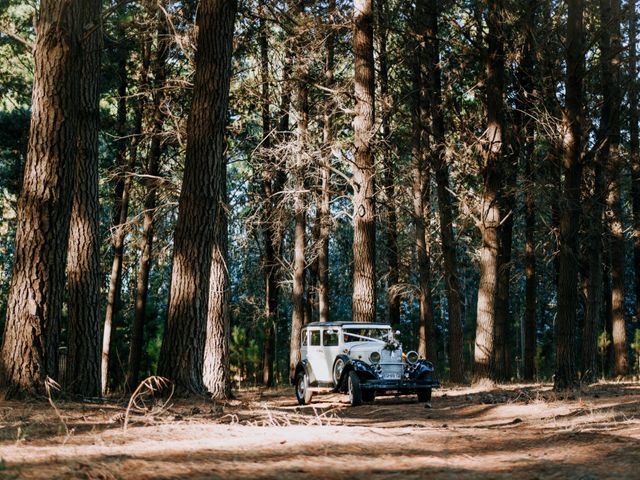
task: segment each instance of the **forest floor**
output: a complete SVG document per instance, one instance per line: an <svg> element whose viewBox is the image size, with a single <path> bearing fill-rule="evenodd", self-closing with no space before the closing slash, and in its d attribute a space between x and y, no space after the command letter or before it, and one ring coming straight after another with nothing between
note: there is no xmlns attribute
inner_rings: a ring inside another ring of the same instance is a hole
<svg viewBox="0 0 640 480"><path fill-rule="evenodd" d="M350 408L346 395L315 396L311 405L299 408L290 388L266 390L250 389L237 392L237 399L223 403L173 401L163 408L150 406L146 412L127 411L127 400L96 403L53 402L8 402L0 403L0 479L121 479L218 478L234 479L341 478L373 480L379 478L463 478L571 479L640 478L640 383L597 383L563 398L552 393L550 385L511 385L437 389L430 409L417 402L414 396L377 398L374 403Z"/></svg>

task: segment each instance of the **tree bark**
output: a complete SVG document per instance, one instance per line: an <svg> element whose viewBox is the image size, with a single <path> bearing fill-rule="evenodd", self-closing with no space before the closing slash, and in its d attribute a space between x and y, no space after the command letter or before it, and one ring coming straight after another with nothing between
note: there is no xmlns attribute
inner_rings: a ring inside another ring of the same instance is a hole
<svg viewBox="0 0 640 480"><path fill-rule="evenodd" d="M319 219L320 225L318 255L318 298L319 320L323 322L328 322L330 317L329 306L329 239L331 228L330 203L331 199L330 186L333 135L333 119L335 103L331 94L326 95L323 116L323 164L321 170L321 197L319 211ZM324 74L326 88L331 89L334 85L335 53L335 36L331 23L328 28L326 42L326 53ZM336 0L330 0L328 7L331 20L336 8Z"/></svg>
<svg viewBox="0 0 640 480"><path fill-rule="evenodd" d="M277 203L278 194L283 190L286 179L284 170L270 155L266 167L262 171L262 184L265 198L263 224L264 254L263 263L265 282L265 306L264 315L266 323L262 361L262 383L266 386L273 386L273 371L276 347L275 340L276 327L279 322L279 299L280 287L278 281L280 270L278 259L281 250L283 225L279 207ZM260 73L262 86L261 97L263 144L267 149L270 145L271 121L269 110L269 75L268 42L265 20L260 20L259 38L261 57ZM281 133L289 131L291 95L289 88L289 81L291 74L293 49L288 48L286 54L282 77L282 93L280 100L277 129Z"/></svg>
<svg viewBox="0 0 640 480"><path fill-rule="evenodd" d="M160 172L160 163L163 151L162 139L166 114L166 77L167 61L169 50L169 41L166 20L163 13L158 9L154 8L157 25L156 41L157 47L151 67L153 75L153 80L151 121L152 125L151 140L147 158L144 166L145 176L142 181L145 191L143 203L143 230L140 242L140 253L139 264L136 282L136 292L132 333L129 351L126 387L129 392L134 391L138 384L140 367L144 342L144 329L146 321L146 313L149 279L152 266L152 257L154 233L154 221L157 204L157 195L160 184L158 177Z"/></svg>
<svg viewBox="0 0 640 480"><path fill-rule="evenodd" d="M554 389L559 390L573 387L576 383L575 346L578 272L577 268L578 248L578 234L580 207L580 192L582 169L580 158L582 149L582 85L584 74L584 65L583 0L568 0L567 38L566 43L567 69L565 105L563 116L564 129L563 150L563 164L565 176L559 217L559 244L558 308L555 328L556 350L556 359Z"/></svg>
<svg viewBox="0 0 640 480"><path fill-rule="evenodd" d="M529 113L534 111L534 90L535 32L538 6L537 0L529 0L524 10L525 32L525 41L522 62L519 69L520 94L518 118L524 140L523 157L525 182L525 241L524 252L525 286L525 310L523 330L523 379L533 381L535 372L536 338L537 334L536 321L537 286L536 257L535 253L536 221L535 187L537 178L535 160L535 123Z"/></svg>
<svg viewBox="0 0 640 480"><path fill-rule="evenodd" d="M68 288L68 349L66 366L65 387L69 392L89 397L98 397L101 393L99 295L100 287L99 251L100 247L98 218L99 214L98 195L98 135L100 127L99 92L102 40L101 17L101 0L83 1L79 15L83 30L89 25L98 25L90 34L82 39L78 66L81 85L78 101L78 122L75 164L75 178L70 225L67 268Z"/></svg>
<svg viewBox="0 0 640 480"><path fill-rule="evenodd" d="M462 328L462 313L455 240L453 225L453 208L449 185L449 172L445 152L445 123L442 93L440 59L440 46L438 24L440 13L440 2L430 2L419 0L416 7L419 22L424 22L417 28L425 47L425 56L427 85L426 90L430 107L432 139L430 153L436 180L445 280L448 308L448 340L450 380L456 384L464 381L463 337Z"/></svg>
<svg viewBox="0 0 640 480"><path fill-rule="evenodd" d="M632 184L631 190L633 214L634 275L635 285L635 313L636 321L640 321L640 156L639 119L640 113L638 105L638 70L636 45L637 39L637 28L638 18L637 7L633 2L629 2L629 78L630 85L628 90L629 104L629 133L630 137L629 148Z"/></svg>
<svg viewBox="0 0 640 480"><path fill-rule="evenodd" d="M482 195L479 227L482 238L482 245L480 255L480 283L478 292L476 336L474 358L474 382L491 377L494 351L494 337L499 245L498 231L501 221L501 213L498 198L502 182L501 175L503 150L502 146L505 134L504 129L503 97L504 91L504 46L501 28L504 12L501 0L489 0L488 25L488 50L485 64L487 127L485 134L486 145L483 172L484 191Z"/></svg>
<svg viewBox="0 0 640 480"><path fill-rule="evenodd" d="M355 150L352 181L353 185L353 273L352 320L356 322L374 322L376 317L376 302L375 237L376 229L375 218L376 212L375 197L375 171L374 156L371 143L374 135L375 97L373 41L373 0L355 0L354 7L353 49L355 57L355 114L353 122Z"/></svg>
<svg viewBox="0 0 640 480"><path fill-rule="evenodd" d="M179 202L179 213L175 230L173 267L168 314L157 373L172 380L181 394L203 394L205 390L203 379L203 366L207 321L212 252L214 244L214 223L226 179L222 178L220 165L224 160L224 136L228 104L233 33L236 4L235 0L205 0L200 3L197 18L198 35L193 99L188 125L187 149L183 184Z"/></svg>
<svg viewBox="0 0 640 480"><path fill-rule="evenodd" d="M383 232L387 261L387 320L393 327L400 324L400 298L397 287L399 279L398 240L398 231L396 207L395 176L395 167L392 156L391 132L389 126L391 114L390 108L391 102L389 87L389 63L387 47L388 39L388 31L387 20L389 13L387 7L387 0L379 0L377 5L379 49L378 56L379 65L380 101L380 113L381 121L380 134L382 142L381 153L384 173L382 177L385 201L384 206L384 215Z"/></svg>
<svg viewBox="0 0 640 480"><path fill-rule="evenodd" d="M227 189L225 184L222 190L215 222L209 297L209 302L203 373L203 380L211 398L218 400L228 399L232 397L229 369L229 346L230 330L229 307L229 283L227 262L228 253ZM221 162L219 175L226 179L227 170L225 162Z"/></svg>
<svg viewBox="0 0 640 480"><path fill-rule="evenodd" d="M306 64L306 59L302 53L304 46L301 41L302 33L297 31L298 40L296 60L298 64L296 68L297 98L296 107L298 119L296 146L296 162L294 167L295 177L294 212L295 218L292 301L292 318L290 344L289 375L293 382L297 365L300 360L300 334L305 314L305 253L306 233L305 176L307 168L306 147L309 141L308 134L309 109L308 86L308 68ZM299 2L297 8L297 18L299 22L303 20L302 2Z"/></svg>
<svg viewBox="0 0 640 480"><path fill-rule="evenodd" d="M601 124L604 144L600 151L601 163L604 167L608 183L607 208L606 212L611 254L611 285L612 325L615 375L626 375L628 367L624 310L624 258L625 254L620 177L624 166L620 151L620 142L621 74L620 65L621 61L620 0L601 0L600 4L602 25L602 36L603 84L604 92Z"/></svg>
<svg viewBox="0 0 640 480"><path fill-rule="evenodd" d="M73 168L76 151L77 100L79 96L79 77L76 70L82 32L78 14L81 1L60 2L56 0L41 0L37 23L37 32L34 50L34 74L29 141L21 193L18 204L18 218L13 269L7 304L7 313L0 356L0 388L7 397L44 392L44 382L47 377L57 378L59 323L62 305L73 182Z"/></svg>

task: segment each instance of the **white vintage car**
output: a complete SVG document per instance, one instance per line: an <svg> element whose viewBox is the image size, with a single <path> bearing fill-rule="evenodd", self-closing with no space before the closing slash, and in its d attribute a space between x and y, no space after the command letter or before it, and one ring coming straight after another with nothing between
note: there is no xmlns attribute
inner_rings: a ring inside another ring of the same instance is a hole
<svg viewBox="0 0 640 480"><path fill-rule="evenodd" d="M438 387L439 383L434 376L434 368L431 363L420 358L414 350L404 354L401 345L396 338L397 333L388 325L383 323L315 322L304 326L301 332L301 360L297 366L292 380L298 402L302 405L309 404L314 393L348 392L351 405L355 406L365 402L372 402L376 395L391 392L403 394L417 394L419 402L430 402L432 389Z"/></svg>

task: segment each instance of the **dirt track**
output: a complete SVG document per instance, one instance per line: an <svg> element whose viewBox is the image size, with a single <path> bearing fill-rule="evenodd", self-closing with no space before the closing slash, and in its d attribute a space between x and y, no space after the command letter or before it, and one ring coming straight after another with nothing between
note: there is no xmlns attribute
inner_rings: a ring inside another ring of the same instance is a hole
<svg viewBox="0 0 640 480"><path fill-rule="evenodd" d="M431 410L411 397L384 397L372 404L350 408L344 395L317 396L309 407L298 407L290 390L240 392L238 399L222 405L202 402L178 403L166 410L132 416L128 431L123 431L125 404L96 404L58 403L65 426L47 403L0 403L0 478L84 478L88 479L207 478L488 478L573 478L577 479L640 478L640 384L595 385L567 399L557 399L546 386L523 385L489 389L442 389L436 393Z"/></svg>

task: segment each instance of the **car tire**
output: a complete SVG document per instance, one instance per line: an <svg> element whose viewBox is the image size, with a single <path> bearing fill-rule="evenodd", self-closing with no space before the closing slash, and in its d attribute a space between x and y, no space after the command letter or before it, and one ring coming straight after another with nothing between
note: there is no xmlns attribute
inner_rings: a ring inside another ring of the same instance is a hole
<svg viewBox="0 0 640 480"><path fill-rule="evenodd" d="M350 371L348 375L348 381L347 379L348 387L348 391L350 403L353 406L357 406L362 404L362 390L360 384L360 380L356 372Z"/></svg>
<svg viewBox="0 0 640 480"><path fill-rule="evenodd" d="M362 398L363 402L373 402L375 399L375 390L362 390Z"/></svg>
<svg viewBox="0 0 640 480"><path fill-rule="evenodd" d="M295 393L297 401L301 405L306 405L310 403L312 398L312 393L309 387L309 378L305 371L301 371L296 375L295 386Z"/></svg>
<svg viewBox="0 0 640 480"><path fill-rule="evenodd" d="M421 389L417 391L418 401L421 403L427 403L431 401L432 391L431 387L430 389Z"/></svg>
<svg viewBox="0 0 640 480"><path fill-rule="evenodd" d="M333 368L332 375L334 384L334 388L338 389L340 387L340 383L342 376L343 371L346 364L345 360L339 356L335 360Z"/></svg>

